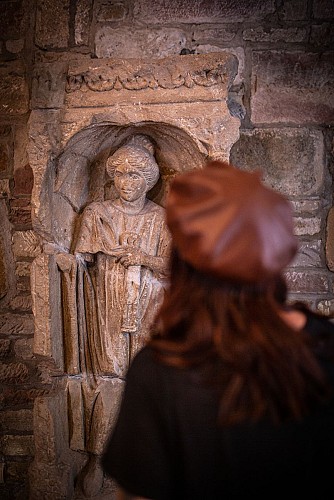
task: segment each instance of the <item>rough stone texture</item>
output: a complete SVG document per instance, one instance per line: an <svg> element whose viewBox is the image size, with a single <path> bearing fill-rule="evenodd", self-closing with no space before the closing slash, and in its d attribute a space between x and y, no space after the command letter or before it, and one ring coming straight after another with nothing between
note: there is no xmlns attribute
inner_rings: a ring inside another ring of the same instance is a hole
<svg viewBox="0 0 334 500"><path fill-rule="evenodd" d="M29 295L25 296L20 296L16 297L10 301L9 305L10 305L11 310L16 311L24 311L31 312L32 308L32 301L30 293Z"/></svg>
<svg viewBox="0 0 334 500"><path fill-rule="evenodd" d="M24 39L20 39L16 40L10 40L6 42L6 50L14 54L18 54L19 53L23 50L24 46Z"/></svg>
<svg viewBox="0 0 334 500"><path fill-rule="evenodd" d="M334 45L334 23L322 23L319 25L314 25L311 27L310 42L314 47L320 47L324 45L329 49Z"/></svg>
<svg viewBox="0 0 334 500"><path fill-rule="evenodd" d="M277 42L281 41L294 42L300 42L305 41L308 34L307 30L304 28L294 28L296 27L288 28L276 28L268 29L261 27L246 29L243 32L243 39L255 42L261 41L262 42Z"/></svg>
<svg viewBox="0 0 334 500"><path fill-rule="evenodd" d="M213 52L223 52L235 55L238 61L238 72L234 80L234 85L240 85L244 81L245 75L245 58L244 49L241 47L237 47L225 49L220 47L216 45L203 44L202 46L201 44L196 47L196 54L205 54Z"/></svg>
<svg viewBox="0 0 334 500"><path fill-rule="evenodd" d="M313 3L313 11L314 17L320 19L325 18L329 18L334 16L334 5L332 0L314 0Z"/></svg>
<svg viewBox="0 0 334 500"><path fill-rule="evenodd" d="M64 100L65 83L67 64L66 62L53 62L51 63L35 64L32 83L32 101L31 103L33 108L58 108L63 106Z"/></svg>
<svg viewBox="0 0 334 500"><path fill-rule="evenodd" d="M22 198L18 199L10 200L10 206L9 219L12 224L16 227L31 226L31 205L30 198Z"/></svg>
<svg viewBox="0 0 334 500"><path fill-rule="evenodd" d="M194 25L194 30L192 34L192 42L199 44L208 43L213 44L217 44L217 42L228 42L233 40L237 35L239 28L239 24L227 25L223 25L219 26L206 24L205 26L199 25Z"/></svg>
<svg viewBox="0 0 334 500"><path fill-rule="evenodd" d="M144 0L137 0L134 10L134 15L137 21L163 23L174 21L177 22L203 23L212 21L213 17L216 21L228 22L241 22L246 20L262 18L274 12L274 0L269 0L265 2L259 0L245 0L242 2L231 2L227 0L205 0L201 1L183 0L176 2L173 0L156 0L153 2L148 2Z"/></svg>
<svg viewBox="0 0 334 500"><path fill-rule="evenodd" d="M0 340L0 359L2 359L6 358L9 354L10 350L11 342L10 340Z"/></svg>
<svg viewBox="0 0 334 500"><path fill-rule="evenodd" d="M334 271L334 208L332 207L329 211L327 219L327 224L326 247L326 259L328 268L332 271Z"/></svg>
<svg viewBox="0 0 334 500"><path fill-rule="evenodd" d="M34 358L32 350L33 346L33 338L29 339L20 339L15 342L14 347L14 351L17 357L25 360L32 359Z"/></svg>
<svg viewBox="0 0 334 500"><path fill-rule="evenodd" d="M20 36L24 35L29 25L29 11L28 9L30 1L29 0L21 1L2 1L1 4L0 20L1 26L1 37L5 39L8 38L16 38Z"/></svg>
<svg viewBox="0 0 334 500"><path fill-rule="evenodd" d="M299 200L291 200L291 202L294 208L296 214L315 214L319 212L321 208L321 203L320 198L314 197L309 198L311 199Z"/></svg>
<svg viewBox="0 0 334 500"><path fill-rule="evenodd" d="M302 20L306 19L307 13L307 2L304 0L284 0L281 7L279 11L279 17L284 20L288 21L297 20Z"/></svg>
<svg viewBox="0 0 334 500"><path fill-rule="evenodd" d="M7 433L15 431L20 431L27 432L33 430L33 411L28 409L22 409L14 411L11 410L3 411L1 415L1 419L0 426L1 431Z"/></svg>
<svg viewBox="0 0 334 500"><path fill-rule="evenodd" d="M334 77L333 52L321 53L313 53L278 51L254 51L252 58L253 69L252 76L251 105L252 119L255 124L284 122L316 124L314 123L331 124L334 120L334 91L332 83ZM316 92L317 88L321 88L321 92Z"/></svg>
<svg viewBox="0 0 334 500"><path fill-rule="evenodd" d="M52 0L37 0L35 43L42 48L63 48L67 47L69 39L69 0L58 0L55 2Z"/></svg>
<svg viewBox="0 0 334 500"><path fill-rule="evenodd" d="M301 218L303 217L296 217L294 218L295 228L295 233L300 236L301 235L315 235L319 233L321 229L321 218L319 217Z"/></svg>
<svg viewBox="0 0 334 500"><path fill-rule="evenodd" d="M6 271L6 264L4 256L5 249L4 246L4 242L2 236L0 236L0 299L4 297L6 294L8 290Z"/></svg>
<svg viewBox="0 0 334 500"><path fill-rule="evenodd" d="M10 159L10 151L9 146L7 143L3 144L0 143L0 175L4 175L5 173L9 171Z"/></svg>
<svg viewBox="0 0 334 500"><path fill-rule="evenodd" d="M309 242L300 242L299 250L298 253L290 265L292 267L322 267L323 264L321 258L321 254L322 240L316 240Z"/></svg>
<svg viewBox="0 0 334 500"><path fill-rule="evenodd" d="M0 65L0 113L3 114L12 115L16 114L21 115L28 112L29 96L28 86L24 66L19 62L15 61Z"/></svg>
<svg viewBox="0 0 334 500"><path fill-rule="evenodd" d="M27 231L16 231L13 236L13 252L16 257L35 257L41 252L40 245L40 241L38 237L31 229Z"/></svg>
<svg viewBox="0 0 334 500"><path fill-rule="evenodd" d="M115 58L127 58L131 53L131 57L142 57L146 58L153 57L166 57L172 55L179 54L186 45L186 35L181 29L167 28L154 30L140 29L136 29L129 39L129 28L115 28L108 26L102 26L97 30L95 40L96 53L99 58L104 58L108 57Z"/></svg>
<svg viewBox="0 0 334 500"><path fill-rule="evenodd" d="M10 194L10 192L9 179L0 179L0 198L8 198Z"/></svg>
<svg viewBox="0 0 334 500"><path fill-rule="evenodd" d="M262 170L265 183L288 196L308 196L317 194L322 190L324 173L324 151L323 136L321 132L300 128L301 129L293 128L289 129L259 129L242 133L239 140L231 149L231 162L241 168L248 170Z"/></svg>
<svg viewBox="0 0 334 500"><path fill-rule="evenodd" d="M88 45L89 41L90 12L92 5L92 0L78 0L76 3L75 21L74 25L75 37L75 45Z"/></svg>
<svg viewBox="0 0 334 500"><path fill-rule="evenodd" d="M31 272L30 270L31 264L30 262L17 262L16 265L15 272L17 276L21 276L29 277Z"/></svg>
<svg viewBox="0 0 334 500"><path fill-rule="evenodd" d="M7 313L1 315L0 320L0 334L7 335L20 335L22 334L27 335L32 335L34 332L34 319L32 315L24 315Z"/></svg>
<svg viewBox="0 0 334 500"><path fill-rule="evenodd" d="M293 271L287 271L286 275L288 283L289 288L291 292L302 294L319 294L319 292L325 293L330 291L331 287L327 273L321 272L316 272L310 273L310 270L304 271Z"/></svg>
<svg viewBox="0 0 334 500"><path fill-rule="evenodd" d="M96 19L101 22L119 21L125 19L128 12L126 5L120 1L113 3L108 2L108 0L98 0L94 2L94 8Z"/></svg>
<svg viewBox="0 0 334 500"><path fill-rule="evenodd" d="M64 362L62 348L63 350L62 342L57 335L52 335L59 325L57 321L53 321L53 313L61 314L60 306L57 302L57 294L50 295L50 288L54 287L55 290L60 289L59 280L52 272L52 257L42 254L37 257L33 262L31 269L32 293L32 297L33 301L32 306L35 322L34 353L45 356L55 361L55 362L61 369Z"/></svg>
<svg viewBox="0 0 334 500"><path fill-rule="evenodd" d="M0 437L0 451L3 455L22 456L26 455L30 456L34 454L34 443L33 436L4 435Z"/></svg>
<svg viewBox="0 0 334 500"><path fill-rule="evenodd" d="M14 176L14 187L13 192L14 196L19 195L31 195L33 184L33 173L31 168L28 164L23 167L15 169Z"/></svg>
<svg viewBox="0 0 334 500"><path fill-rule="evenodd" d="M14 295L15 293L16 279L14 271L14 261L11 246L12 227L8 219L8 213L7 206L4 199L2 199L0 194L0 303L5 307ZM0 189L1 187L1 180L0 182Z"/></svg>

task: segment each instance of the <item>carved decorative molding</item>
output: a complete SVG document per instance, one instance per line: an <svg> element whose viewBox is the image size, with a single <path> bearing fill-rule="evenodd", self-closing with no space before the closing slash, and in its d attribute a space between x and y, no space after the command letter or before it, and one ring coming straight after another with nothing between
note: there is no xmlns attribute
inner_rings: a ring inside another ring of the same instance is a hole
<svg viewBox="0 0 334 500"><path fill-rule="evenodd" d="M237 70L237 62L231 54L223 53L213 53L209 54L180 56L151 61L126 60L101 64L96 66L77 71L73 68L68 71L66 89L68 93L83 89L85 87L96 92L128 90L161 89L175 89L183 86L190 88L195 86L210 87L226 82L234 78Z"/></svg>

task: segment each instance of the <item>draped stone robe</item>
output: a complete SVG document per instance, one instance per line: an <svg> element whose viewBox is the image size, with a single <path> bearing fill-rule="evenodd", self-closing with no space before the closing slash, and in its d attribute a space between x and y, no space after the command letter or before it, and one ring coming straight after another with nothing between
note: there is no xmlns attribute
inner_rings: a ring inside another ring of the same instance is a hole
<svg viewBox="0 0 334 500"><path fill-rule="evenodd" d="M81 261L82 271L83 304L80 304L81 316L85 315L84 333L87 337L86 362L92 372L107 375L124 376L130 361L147 338L150 326L163 297L163 291L166 280L164 273L155 273L150 268L142 266L130 266L126 268L111 255L115 247L126 244L137 247L150 256L168 258L170 243L170 237L165 221L164 209L146 198L144 208L137 214L125 213L111 201L97 202L91 204L84 211L77 241L75 247L75 254L82 254L84 262L88 259L87 268ZM94 263L88 263L94 255Z"/></svg>

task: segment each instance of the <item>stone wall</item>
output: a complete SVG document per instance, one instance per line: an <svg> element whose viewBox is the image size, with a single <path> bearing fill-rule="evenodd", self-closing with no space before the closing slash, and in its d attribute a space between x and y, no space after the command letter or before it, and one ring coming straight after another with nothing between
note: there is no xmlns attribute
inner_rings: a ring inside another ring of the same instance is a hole
<svg viewBox="0 0 334 500"><path fill-rule="evenodd" d="M245 0L238 2L211 0L201 2L185 0L1 0L0 5L0 345L0 426L0 497L24 499L29 497L28 469L36 453L34 436L33 405L35 399L53 390L57 380L51 376L48 362L33 352L34 320L32 309L30 275L32 261L42 254L41 241L31 217L39 207L32 191L38 184L38 171L31 169L33 161L40 160L47 150L57 149L63 138L57 136L56 120L62 120L70 138L77 129L74 112L68 124L64 115L64 87L69 68L93 66L100 60L157 59L186 55L231 52L239 61L238 73L229 92L229 110L240 122L240 137L231 148L230 159L238 167L248 169L260 168L267 183L288 196L295 207L296 232L300 238L300 252L287 272L292 298L306 301L316 310L334 313L333 274L334 270L333 145L334 101L334 0ZM36 118L39 108L48 109L48 118L38 130L37 137L31 137L31 111ZM208 130L207 143L209 152L212 136L224 143L224 130ZM188 121L189 130L198 123ZM80 120L84 121L85 111L80 111ZM40 289L41 297L49 291ZM201 114L205 117L205 105Z"/></svg>

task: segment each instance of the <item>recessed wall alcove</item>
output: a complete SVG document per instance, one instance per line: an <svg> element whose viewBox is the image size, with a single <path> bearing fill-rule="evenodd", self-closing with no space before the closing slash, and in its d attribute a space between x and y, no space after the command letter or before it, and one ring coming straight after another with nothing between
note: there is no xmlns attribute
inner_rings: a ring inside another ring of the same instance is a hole
<svg viewBox="0 0 334 500"><path fill-rule="evenodd" d="M76 350L80 350L80 322L73 316L74 304L67 310L64 306L64 295L71 293L71 286L60 272L59 263L63 255L71 255L79 221L85 208L92 203L115 197L113 183L106 175L106 163L108 158L131 137L140 134L149 138L154 146L155 156L160 172L159 182L146 194L149 199L163 207L169 183L178 173L203 166L207 158L228 159L231 147L238 140L240 121L228 110L229 90L237 73L237 59L228 53L212 53L201 55L186 55L154 60L101 60L84 64L61 63L57 75L54 70L50 73L45 62L34 74L35 98L29 124L29 160L34 172L33 209L33 227L39 238L40 251L33 263L31 272L34 319L35 325L34 354L42 360L43 380L49 384L50 390L36 400L34 410L35 459L30 469L31 490L35 500L39 498L66 499L95 497L94 480L99 493L98 499L112 498L114 486L107 478L93 478L91 490L83 488L85 472L90 458L87 434L101 436L113 425L124 384L124 376L101 377L93 389L85 389L80 366L74 363ZM100 422L87 420L86 409L100 404ZM78 340L75 345L67 342L76 336ZM104 390L108 398L98 399ZM101 489L97 484L101 480Z"/></svg>

